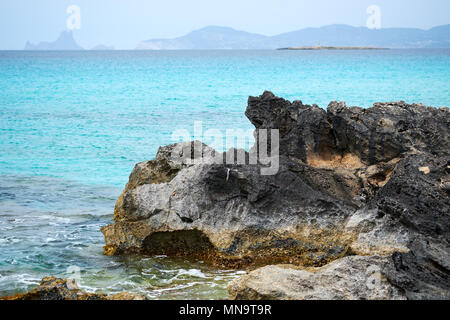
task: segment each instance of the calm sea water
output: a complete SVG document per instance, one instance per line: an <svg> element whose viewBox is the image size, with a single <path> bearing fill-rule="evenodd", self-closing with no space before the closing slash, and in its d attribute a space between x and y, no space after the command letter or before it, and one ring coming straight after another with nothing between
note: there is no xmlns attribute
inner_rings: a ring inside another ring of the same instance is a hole
<svg viewBox="0 0 450 320"><path fill-rule="evenodd" d="M0 295L26 291L37 284L44 275L70 276L67 268L75 266L81 270L81 287L90 291L116 292L124 290L144 294L151 298L175 299L180 298L223 298L227 296L226 283L241 273L235 271L214 269L199 261L188 261L163 257L107 257L102 254L103 238L98 228L111 222L115 201L123 188L135 163L153 158L159 146L172 143L171 134L176 129L187 129L193 133L193 121L203 121L203 129L252 128L244 113L248 95L259 95L267 89L280 96L326 107L331 100L346 101L348 105L371 106L374 102L402 100L436 106L450 106L450 50L389 50L384 51L221 51L123 52L0 52Z"/></svg>

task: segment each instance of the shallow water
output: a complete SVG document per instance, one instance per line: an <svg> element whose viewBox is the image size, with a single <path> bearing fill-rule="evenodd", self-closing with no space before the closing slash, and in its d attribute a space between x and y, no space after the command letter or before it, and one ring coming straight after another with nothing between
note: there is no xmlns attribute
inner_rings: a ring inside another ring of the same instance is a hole
<svg viewBox="0 0 450 320"><path fill-rule="evenodd" d="M112 293L125 290L145 295L153 299L176 299L180 298L199 299L222 298L226 297L226 283L241 273L238 271L217 270L199 261L189 261L179 258L169 258L164 256L148 257L129 256L125 257L108 257L103 255L103 237L98 228L112 221L111 207L120 193L120 189L114 187L97 185L85 185L58 178L14 176L0 176L1 183L0 192L0 295L7 295L29 290L38 284L43 276L54 275L78 279L80 287L89 291Z"/></svg>
<svg viewBox="0 0 450 320"><path fill-rule="evenodd" d="M244 113L248 95L259 95L267 89L290 100L298 99L325 107L331 100L344 100L349 105L371 106L375 101L396 101L419 102L436 106L450 106L450 50L390 50L386 51L314 52L284 51L79 52L0 52L0 295L26 291L37 284L44 275L73 276L67 268L79 267L80 285L90 291L116 292L125 290L144 294L150 298L174 299L183 298L223 298L227 296L226 283L239 275L239 271L218 270L203 263L163 257L107 257L102 254L103 237L99 230L101 226L111 223L114 204L124 186L135 163L153 158L159 146L175 142L170 138L174 129L187 129L192 133L194 121L203 121L203 129L252 128Z"/></svg>

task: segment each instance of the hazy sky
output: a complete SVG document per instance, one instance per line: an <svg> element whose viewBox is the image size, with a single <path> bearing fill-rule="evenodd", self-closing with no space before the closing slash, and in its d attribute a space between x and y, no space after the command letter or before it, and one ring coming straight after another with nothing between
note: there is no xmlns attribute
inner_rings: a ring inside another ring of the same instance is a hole
<svg viewBox="0 0 450 320"><path fill-rule="evenodd" d="M318 27L329 24L339 23L357 26L365 26L368 16L366 9L371 5L378 5L381 9L381 23L383 28L392 27L414 27L426 29L439 25L450 24L450 0L444 0L268 0L137 0L0 0L0 49L22 49L27 40L36 43L42 41L54 41L65 28L68 15L66 11L69 5L78 5L81 10L81 29L75 31L75 38L80 45L86 48L90 48L98 44L114 45L117 49L132 49L143 39L174 37L183 35L190 31L210 25L228 26L241 30L268 35L272 35L308 27Z"/></svg>

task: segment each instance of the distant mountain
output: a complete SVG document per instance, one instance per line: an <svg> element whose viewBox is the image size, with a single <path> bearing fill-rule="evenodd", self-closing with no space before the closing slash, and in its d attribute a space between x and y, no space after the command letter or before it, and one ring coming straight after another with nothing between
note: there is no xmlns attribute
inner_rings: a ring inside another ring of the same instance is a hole
<svg viewBox="0 0 450 320"><path fill-rule="evenodd" d="M108 51L115 50L114 46L109 46L101 44L100 44L96 46L91 49L91 50L96 51Z"/></svg>
<svg viewBox="0 0 450 320"><path fill-rule="evenodd" d="M184 36L173 39L155 39L141 42L136 49L156 50L163 49L236 49L252 49L256 47L260 47L268 37L261 35L236 30L226 27L211 26L191 32Z"/></svg>
<svg viewBox="0 0 450 320"><path fill-rule="evenodd" d="M172 39L153 39L140 42L136 49L145 50L166 50L189 49L274 49L284 47L313 46L319 45L326 46L352 46L400 48L450 48L450 25L441 26L426 30L410 28L391 28L372 30L365 27L356 27L345 25L330 25L325 27L303 29L274 36L267 36L240 31L225 27L210 26L190 33L184 36Z"/></svg>
<svg viewBox="0 0 450 320"><path fill-rule="evenodd" d="M33 44L28 41L25 46L24 50L85 50L77 44L73 37L72 31L63 31L57 40L53 42L41 42L36 45Z"/></svg>

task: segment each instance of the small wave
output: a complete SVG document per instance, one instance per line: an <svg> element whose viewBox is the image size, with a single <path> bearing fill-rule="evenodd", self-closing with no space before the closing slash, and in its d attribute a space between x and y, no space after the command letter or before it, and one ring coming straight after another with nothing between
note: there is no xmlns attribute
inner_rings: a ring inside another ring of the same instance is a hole
<svg viewBox="0 0 450 320"><path fill-rule="evenodd" d="M38 217L43 220L49 220L53 221L48 224L54 225L58 225L58 223L68 224L72 222L72 221L70 218L54 216L55 215L43 215Z"/></svg>
<svg viewBox="0 0 450 320"><path fill-rule="evenodd" d="M11 218L13 219L8 219L8 221L12 224L22 224L27 221L25 219L17 218Z"/></svg>
<svg viewBox="0 0 450 320"><path fill-rule="evenodd" d="M192 277L203 278L208 278L201 270L195 269L191 269L187 270L183 269L180 269L178 275L176 276L187 275Z"/></svg>
<svg viewBox="0 0 450 320"><path fill-rule="evenodd" d="M189 283L175 285L171 287L157 289L151 290L155 293L163 293L163 292L179 290L186 289L194 286L198 284L197 282L191 282Z"/></svg>
<svg viewBox="0 0 450 320"><path fill-rule="evenodd" d="M1 276L0 281L1 284L11 283L17 285L17 284L28 285L37 285L40 283L41 279L35 276L28 274L24 273L22 274L15 274L3 276Z"/></svg>
<svg viewBox="0 0 450 320"><path fill-rule="evenodd" d="M2 241L0 243L3 242L3 243L14 244L21 242L22 240L15 237L11 237L9 238L5 238L1 239Z"/></svg>
<svg viewBox="0 0 450 320"><path fill-rule="evenodd" d="M183 280L183 281L187 280L182 276L189 276L186 278L196 278L207 279L208 277L201 271L197 269L191 269L187 270L183 269L179 269L176 275L169 279L162 281L163 283L170 284L174 282L175 281ZM170 270L166 270L163 272L170 272Z"/></svg>

